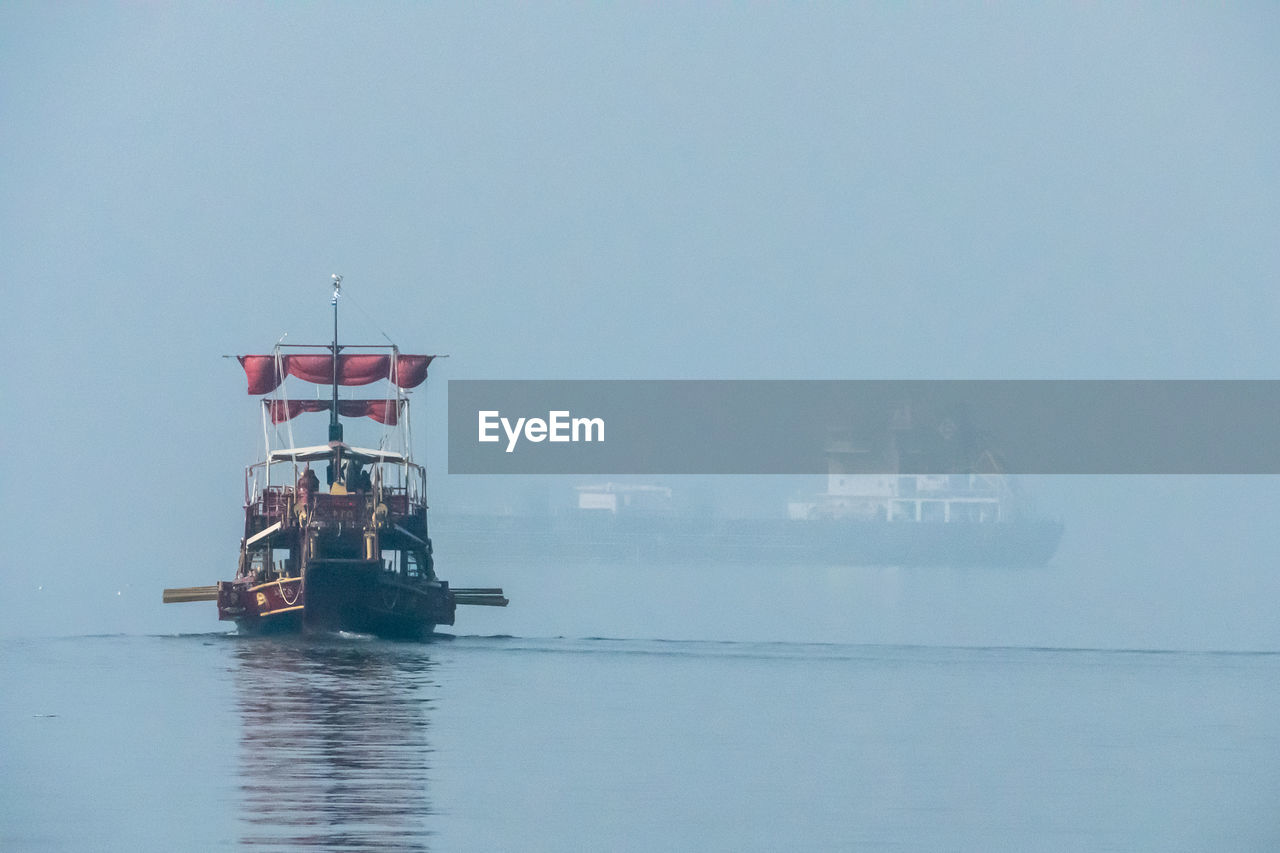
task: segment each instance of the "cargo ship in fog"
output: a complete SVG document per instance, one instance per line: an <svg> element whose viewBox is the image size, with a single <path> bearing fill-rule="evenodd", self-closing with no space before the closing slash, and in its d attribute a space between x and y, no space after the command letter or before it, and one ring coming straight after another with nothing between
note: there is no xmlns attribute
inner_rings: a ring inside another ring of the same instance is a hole
<svg viewBox="0 0 1280 853"><path fill-rule="evenodd" d="M434 528L441 551L462 559L484 562L532 560L606 561L704 561L740 563L906 566L979 566L1034 567L1045 565L1056 551L1063 533L1062 522L1037 515L1001 470L997 455L988 451L966 452L973 445L950 420L913 430L898 413L895 427L872 441L858 440L847 432L835 431L826 447L828 466L825 491L790 501L774 518L723 518L678 512L670 488L652 484L601 483L578 486L572 508L555 514L441 514ZM909 473L931 468L951 471L943 474Z"/></svg>
<svg viewBox="0 0 1280 853"><path fill-rule="evenodd" d="M701 561L743 563L909 566L983 566L1034 567L1046 564L1057 549L1064 529L1060 521L1012 513L1001 500L978 497L968 489L949 493L918 482L882 502L893 516L839 516L820 513L804 517L748 518L697 517L659 511L588 509L552 514L440 514L433 527L438 550L454 559L470 562L567 561ZM623 501L636 497L627 485L605 484L590 487L590 495Z"/></svg>

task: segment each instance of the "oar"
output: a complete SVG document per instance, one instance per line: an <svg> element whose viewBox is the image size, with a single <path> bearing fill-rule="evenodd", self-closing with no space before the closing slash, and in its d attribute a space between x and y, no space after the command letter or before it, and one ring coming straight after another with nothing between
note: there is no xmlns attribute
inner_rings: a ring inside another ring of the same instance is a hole
<svg viewBox="0 0 1280 853"><path fill-rule="evenodd" d="M499 589L494 592L482 594L467 593L459 594L455 591L455 604L462 605L498 606L503 607L508 606L509 600L501 594L501 590Z"/></svg>
<svg viewBox="0 0 1280 853"><path fill-rule="evenodd" d="M203 601L216 601L218 597L218 588L215 584L211 586L203 586L183 588L167 588L163 590L163 603L181 603Z"/></svg>

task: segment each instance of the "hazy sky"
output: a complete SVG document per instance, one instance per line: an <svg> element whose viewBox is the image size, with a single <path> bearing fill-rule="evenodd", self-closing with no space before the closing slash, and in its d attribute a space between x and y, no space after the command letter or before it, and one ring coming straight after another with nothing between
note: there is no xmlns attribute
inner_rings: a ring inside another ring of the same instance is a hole
<svg viewBox="0 0 1280 853"><path fill-rule="evenodd" d="M351 334L376 340L383 329L408 351L447 352L428 391L437 412L451 378L1270 378L1280 352L1280 6L1137 4L488 4L9 4L0 5L0 211L5 358L0 576L23 596L48 577L61 592L9 621L4 630L100 630L98 595L126 585L209 583L232 572L240 522L240 469L256 449L258 417L236 366L218 356L327 335L329 273L345 273L349 293L377 324L348 309ZM1187 588L1173 603L1189 612L1216 571L1237 579L1213 615L1226 627L1241 606L1260 624L1275 551L1264 547L1280 488L1253 482L1231 513L1255 525L1236 530L1230 566L1210 555L1180 568ZM1238 493L1218 480L1166 527L1212 540L1222 528L1187 526ZM1151 486L1108 484L1111 503L1142 513ZM1224 629L1197 642L1257 643ZM1087 497L1077 516L1110 529ZM1181 614L1152 635L1175 643ZM1137 597L1151 578L1139 573L1127 593Z"/></svg>

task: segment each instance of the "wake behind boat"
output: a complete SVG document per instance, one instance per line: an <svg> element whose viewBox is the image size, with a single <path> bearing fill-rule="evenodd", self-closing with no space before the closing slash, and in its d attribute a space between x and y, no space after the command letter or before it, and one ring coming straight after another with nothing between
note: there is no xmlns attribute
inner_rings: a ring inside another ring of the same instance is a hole
<svg viewBox="0 0 1280 853"><path fill-rule="evenodd" d="M425 468L412 461L408 390L424 383L433 356L401 354L395 345L339 345L337 331L341 276L333 277L334 339L327 345L277 344L271 354L237 356L247 376L249 394L262 396L265 456L245 469L245 527L235 579L211 586L164 590L164 603L216 600L220 620L234 621L241 632L351 632L411 640L429 636L437 625L454 625L456 605L507 605L501 588L453 589L436 575L427 519ZM293 444L291 420L299 414L329 412L328 443L298 447ZM367 417L385 426L383 438L377 449L346 444L340 417ZM289 400L285 380L290 376L314 384L331 384L331 399ZM383 399L338 399L339 386L365 386L386 380L386 393ZM273 448L273 430L278 437L281 423L287 426L287 446ZM316 469L324 467L324 489Z"/></svg>

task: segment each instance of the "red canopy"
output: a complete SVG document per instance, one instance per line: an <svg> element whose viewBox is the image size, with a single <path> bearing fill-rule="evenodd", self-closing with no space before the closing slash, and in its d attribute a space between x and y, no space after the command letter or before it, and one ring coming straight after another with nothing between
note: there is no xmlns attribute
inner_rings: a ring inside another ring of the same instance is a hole
<svg viewBox="0 0 1280 853"><path fill-rule="evenodd" d="M398 408L395 400L338 400L338 414L345 417L368 417L380 423L395 427L398 422ZM331 407L331 400L268 400L267 403L272 423L278 424L292 419L301 413L328 412Z"/></svg>
<svg viewBox="0 0 1280 853"><path fill-rule="evenodd" d="M425 381L428 366L435 356L424 355L338 354L338 383L345 386L369 384L387 378L401 388L413 388ZM248 394L266 394L278 387L287 375L293 375L305 381L318 384L333 384L333 361L331 355L284 355L278 360L282 370L277 370L277 358L272 355L246 355L237 357L248 376Z"/></svg>

